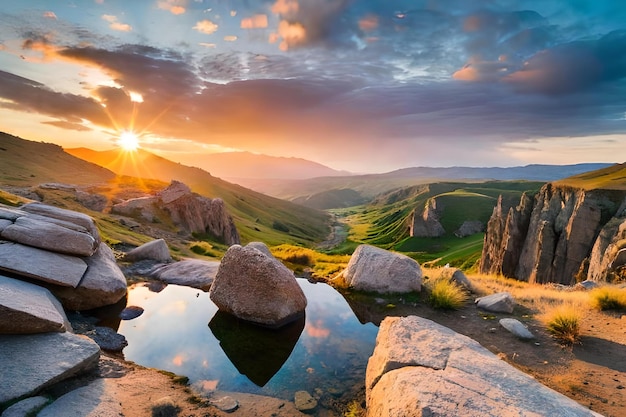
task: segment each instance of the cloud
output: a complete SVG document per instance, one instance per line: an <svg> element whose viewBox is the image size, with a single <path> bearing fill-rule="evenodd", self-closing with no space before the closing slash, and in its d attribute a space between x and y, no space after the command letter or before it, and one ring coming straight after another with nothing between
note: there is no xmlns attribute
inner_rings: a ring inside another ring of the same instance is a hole
<svg viewBox="0 0 626 417"><path fill-rule="evenodd" d="M162 10L166 10L175 15L185 14L186 10L187 2L186 0L158 0L157 3L157 7Z"/></svg>
<svg viewBox="0 0 626 417"><path fill-rule="evenodd" d="M223 37L224 41L230 42L234 42L237 41L238 37L234 35L228 35Z"/></svg>
<svg viewBox="0 0 626 417"><path fill-rule="evenodd" d="M132 27L130 25L119 22L118 18L116 17L117 16L104 14L101 18L111 24L108 26L112 29L117 31L128 32L132 31Z"/></svg>
<svg viewBox="0 0 626 417"><path fill-rule="evenodd" d="M92 131L92 129L82 124L78 123L73 123L63 120L56 120L58 121L53 121L41 122L44 124L55 126L62 129L80 131Z"/></svg>
<svg viewBox="0 0 626 417"><path fill-rule="evenodd" d="M55 13L51 11L47 11L43 13L43 17L51 19L57 19L57 17Z"/></svg>
<svg viewBox="0 0 626 417"><path fill-rule="evenodd" d="M207 19L201 21L198 21L194 27L192 28L194 29L201 33L209 35L212 34L217 31L219 26L216 24Z"/></svg>
<svg viewBox="0 0 626 417"><path fill-rule="evenodd" d="M241 29L253 29L268 28L268 19L267 15L263 14L258 14L249 18L241 19Z"/></svg>

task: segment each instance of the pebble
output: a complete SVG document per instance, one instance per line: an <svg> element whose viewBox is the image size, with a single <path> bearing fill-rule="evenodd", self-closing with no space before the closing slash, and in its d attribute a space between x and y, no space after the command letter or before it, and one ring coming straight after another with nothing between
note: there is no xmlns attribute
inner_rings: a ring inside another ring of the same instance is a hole
<svg viewBox="0 0 626 417"><path fill-rule="evenodd" d="M123 320L131 320L138 317L143 314L144 310L142 307L134 306L129 306L120 312L119 317Z"/></svg>

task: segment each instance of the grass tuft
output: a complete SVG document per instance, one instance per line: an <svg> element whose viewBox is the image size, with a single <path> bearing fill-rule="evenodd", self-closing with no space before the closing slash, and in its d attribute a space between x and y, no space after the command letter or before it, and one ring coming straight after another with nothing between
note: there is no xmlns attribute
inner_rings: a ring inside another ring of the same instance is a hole
<svg viewBox="0 0 626 417"><path fill-rule="evenodd" d="M546 314L544 318L548 331L556 338L560 341L566 344L573 344L578 343L580 336L581 312L572 306L564 305L556 308Z"/></svg>
<svg viewBox="0 0 626 417"><path fill-rule="evenodd" d="M593 307L599 310L626 310L626 289L614 287L606 286L604 287L597 288L591 291L590 296L591 302Z"/></svg>
<svg viewBox="0 0 626 417"><path fill-rule="evenodd" d="M468 295L465 289L463 288L455 282L445 278L438 278L430 281L427 285L430 294L428 299L433 308L440 309L458 309L464 306L468 299Z"/></svg>

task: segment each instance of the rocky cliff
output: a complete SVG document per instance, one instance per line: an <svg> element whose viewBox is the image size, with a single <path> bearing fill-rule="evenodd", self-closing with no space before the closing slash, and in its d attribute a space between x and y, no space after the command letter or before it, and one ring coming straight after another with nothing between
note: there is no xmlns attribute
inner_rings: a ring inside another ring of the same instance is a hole
<svg viewBox="0 0 626 417"><path fill-rule="evenodd" d="M184 184L174 180L168 187L154 196L131 199L115 205L111 209L112 213L131 217L138 216L149 222L157 221L161 213L166 212L171 221L183 231L187 233L207 233L229 245L240 243L240 238L232 218L227 211L224 202L219 198L210 199L194 193Z"/></svg>
<svg viewBox="0 0 626 417"><path fill-rule="evenodd" d="M626 190L594 189L590 190L563 185L547 183L533 199L526 195L522 196L519 206L504 211L500 199L487 226L480 268L482 273L496 273L530 282L572 284L578 279L610 280L621 267L619 254L626 244Z"/></svg>
<svg viewBox="0 0 626 417"><path fill-rule="evenodd" d="M412 220L410 224L410 236L421 237L439 237L447 233L439 221L443 207L438 202L436 198L432 198L427 201L423 211L415 210L412 215Z"/></svg>

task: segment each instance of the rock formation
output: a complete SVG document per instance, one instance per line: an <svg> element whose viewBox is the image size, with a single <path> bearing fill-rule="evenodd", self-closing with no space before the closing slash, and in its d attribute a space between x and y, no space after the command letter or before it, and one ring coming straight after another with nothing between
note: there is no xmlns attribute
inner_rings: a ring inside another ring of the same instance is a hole
<svg viewBox="0 0 626 417"><path fill-rule="evenodd" d="M239 235L232 218L228 213L222 199L218 198L210 199L191 192L189 187L179 181L173 181L170 185L155 196L135 198L114 205L111 209L112 213L130 217L138 217L150 222L158 221L158 214L163 211L167 213L173 223L183 231L189 234L196 233L206 233L229 245L240 243Z"/></svg>
<svg viewBox="0 0 626 417"><path fill-rule="evenodd" d="M481 260L481 273L498 273L525 281L543 283L551 282L570 285L577 279L606 279L610 263L612 268L619 266L612 263L621 246L626 226L622 226L625 216L625 191L596 189L588 190L549 183L543 186L533 202L524 194L519 205L505 214L499 201L488 224Z"/></svg>
<svg viewBox="0 0 626 417"><path fill-rule="evenodd" d="M245 320L269 327L277 328L303 317L307 302L305 295L296 280L292 272L276 259L253 247L233 245L227 251L222 260L209 292L210 299L223 311Z"/></svg>
<svg viewBox="0 0 626 417"><path fill-rule="evenodd" d="M550 389L503 361L473 340L424 318L411 316L407 317L387 317L381 324L374 352L367 365L366 386L367 416L374 417L409 416L477 416L492 417L508 415L541 416L600 416L594 412L557 392Z"/></svg>
<svg viewBox="0 0 626 417"><path fill-rule="evenodd" d="M446 232L439 220L440 215L443 209L440 204L438 205L436 198L430 198L422 211L415 210L412 215L412 219L410 227L410 236L419 237L438 237L443 236Z"/></svg>
<svg viewBox="0 0 626 417"><path fill-rule="evenodd" d="M461 238L473 235L474 234L483 232L485 227L484 223L478 220L465 220L461 225L454 233L455 236Z"/></svg>
<svg viewBox="0 0 626 417"><path fill-rule="evenodd" d="M405 255L391 252L369 245L360 245L354 252L345 270L338 274L330 283L341 288L351 288L361 291L384 293L403 293L421 290L422 276L421 268L417 262Z"/></svg>

